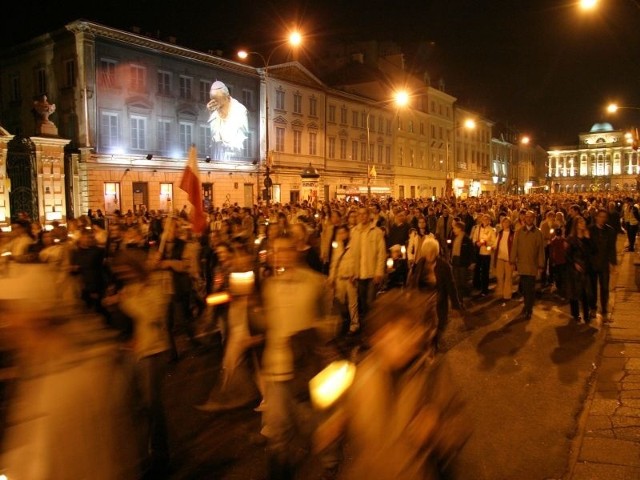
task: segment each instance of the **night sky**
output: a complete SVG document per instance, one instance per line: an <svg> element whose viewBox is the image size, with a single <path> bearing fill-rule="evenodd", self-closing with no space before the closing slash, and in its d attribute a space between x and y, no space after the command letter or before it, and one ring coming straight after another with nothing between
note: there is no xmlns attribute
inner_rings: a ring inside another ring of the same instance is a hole
<svg viewBox="0 0 640 480"><path fill-rule="evenodd" d="M179 45L203 50L220 49L231 59L239 46L267 52L279 41L290 25L298 24L305 35L305 49L299 60L313 71L314 59L321 54L324 46L338 40L396 40L405 47L407 65L417 69L426 66L433 80L444 78L447 92L459 98L461 103L530 135L545 148L555 145L576 143L578 133L588 130L594 122L607 120L619 128L640 124L640 110L619 111L615 117L607 117L603 107L611 100L622 105L640 107L640 0L601 0L599 10L587 13L577 9L576 1L554 0L441 0L403 1L319 0L295 1L221 0L215 2L150 0L95 2L91 5L71 6L71 2L46 2L26 0L15 4L22 9L14 13L5 12L0 33L0 46L9 45L63 26L67 22L81 18L124 29L134 25L163 38L175 36ZM418 42L428 42L429 47L415 54Z"/></svg>

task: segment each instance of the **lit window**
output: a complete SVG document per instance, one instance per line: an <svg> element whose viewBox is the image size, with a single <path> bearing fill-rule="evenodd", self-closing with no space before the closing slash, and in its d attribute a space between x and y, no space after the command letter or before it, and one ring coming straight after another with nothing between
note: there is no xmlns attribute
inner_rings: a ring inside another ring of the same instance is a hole
<svg viewBox="0 0 640 480"><path fill-rule="evenodd" d="M119 146L119 121L117 113L107 112L101 112L100 131L100 146L104 149L112 149Z"/></svg>
<svg viewBox="0 0 640 480"><path fill-rule="evenodd" d="M147 120L145 117L137 116L132 116L130 119L131 147L134 150L146 150L146 142Z"/></svg>
<svg viewBox="0 0 640 480"><path fill-rule="evenodd" d="M167 96L171 95L171 73L164 71L158 71L158 94L160 95Z"/></svg>
<svg viewBox="0 0 640 480"><path fill-rule="evenodd" d="M145 90L146 82L146 71L144 67L136 65L131 65L130 70L130 89L136 91L141 92Z"/></svg>
<svg viewBox="0 0 640 480"><path fill-rule="evenodd" d="M285 129L282 127L276 127L275 131L276 135L276 141L275 150L278 152L284 152L285 148Z"/></svg>

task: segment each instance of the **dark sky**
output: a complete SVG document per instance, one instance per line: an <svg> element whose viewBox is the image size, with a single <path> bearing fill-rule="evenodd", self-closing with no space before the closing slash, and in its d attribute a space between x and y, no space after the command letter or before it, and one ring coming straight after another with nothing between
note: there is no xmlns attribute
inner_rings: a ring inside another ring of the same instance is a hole
<svg viewBox="0 0 640 480"><path fill-rule="evenodd" d="M579 10L575 0L310 0L297 2L289 0L222 0L207 2L188 0L125 0L95 2L91 5L71 6L71 2L23 0L19 12L6 13L0 31L0 46L8 45L57 28L72 20L83 18L126 30L134 24L146 32L160 33L161 37L176 36L179 45L200 49L222 49L230 56L241 45L268 52L291 24L298 24L306 35L305 48L301 61L313 70L314 60L325 44L344 39L395 40L407 46L407 53L419 41L433 42L426 56L418 57L409 53L406 59L409 66L426 64L434 80L443 75L449 93L458 97L463 104L486 113L493 120L507 122L545 146L576 143L578 133L589 129L594 122L605 120L620 128L640 123L640 110L622 110L613 118L606 118L604 107L611 99L628 106L640 106L640 0L600 0L601 8L588 14Z"/></svg>

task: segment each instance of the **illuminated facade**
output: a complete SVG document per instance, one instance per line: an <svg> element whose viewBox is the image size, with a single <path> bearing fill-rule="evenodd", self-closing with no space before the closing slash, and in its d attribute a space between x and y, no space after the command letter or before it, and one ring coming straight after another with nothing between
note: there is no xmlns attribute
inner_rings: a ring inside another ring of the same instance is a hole
<svg viewBox="0 0 640 480"><path fill-rule="evenodd" d="M455 114L454 140L455 144L455 165L453 185L455 195L462 195L477 196L483 193L491 193L497 189L492 180L491 161L491 143L493 123L476 112L460 107L456 107ZM475 128L469 128L464 124L468 120L473 120Z"/></svg>
<svg viewBox="0 0 640 480"><path fill-rule="evenodd" d="M640 173L640 165L638 161L638 154L629 143L628 136L625 131L614 129L610 123L595 123L590 131L579 135L579 145L571 147L553 147L548 151L547 176L551 188L558 192L574 192L620 190L636 190L636 178Z"/></svg>

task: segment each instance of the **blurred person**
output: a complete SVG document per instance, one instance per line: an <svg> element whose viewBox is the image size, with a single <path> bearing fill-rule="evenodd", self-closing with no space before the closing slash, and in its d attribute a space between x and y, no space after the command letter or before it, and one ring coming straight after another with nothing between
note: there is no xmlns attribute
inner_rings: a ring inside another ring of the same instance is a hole
<svg viewBox="0 0 640 480"><path fill-rule="evenodd" d="M97 311L108 318L108 314L104 309L101 302L105 292L106 280L104 273L105 255L105 250L97 246L92 228L88 227L81 230L76 245L76 249L71 252L71 272L80 278L81 290L81 297L87 308Z"/></svg>
<svg viewBox="0 0 640 480"><path fill-rule="evenodd" d="M608 309L610 276L611 270L617 265L617 258L616 245L617 237L615 229L606 223L609 216L607 210L599 209L595 217L594 224L589 227L589 235L593 244L594 252L590 260L590 267L589 272L591 290L590 299L591 303L590 308L591 317L595 317L597 309L598 291L599 291L600 306L601 314L606 322L608 319Z"/></svg>
<svg viewBox="0 0 640 480"><path fill-rule="evenodd" d="M440 243L443 254L449 254L449 249L446 241L451 238L451 234L453 222L448 208L444 207L442 211L442 215L438 218L436 226L435 234L436 238Z"/></svg>
<svg viewBox="0 0 640 480"><path fill-rule="evenodd" d="M549 276L548 274L549 264L549 244L551 240L554 229L556 216L554 211L551 210L546 213L543 221L541 222L539 227L543 236L543 239L545 247L545 265L543 270L541 279L543 287L547 286L549 282L548 280Z"/></svg>
<svg viewBox="0 0 640 480"><path fill-rule="evenodd" d="M130 342L133 354L134 378L139 407L145 422L144 429L147 434L145 445L148 449L145 456L145 470L149 478L166 478L169 472L170 454L166 414L162 398L162 392L170 356L170 341L166 318L166 312L171 300L170 292L164 287L168 281L169 272L158 269L160 255L154 250L148 258L146 252L139 250L122 250L114 259L112 266L114 273L124 284L123 288L112 296L105 298L105 304L110 305L117 303L119 308L133 321L133 335Z"/></svg>
<svg viewBox="0 0 640 480"><path fill-rule="evenodd" d="M30 231L24 223L13 223L11 226L10 240L7 247L13 257L22 257L28 255L35 245L34 238L30 235Z"/></svg>
<svg viewBox="0 0 640 480"><path fill-rule="evenodd" d="M407 256L410 268L414 266L418 259L419 254L421 250L421 246L424 239L429 233L426 219L422 216L417 217L417 228L409 230L409 239L407 247Z"/></svg>
<svg viewBox="0 0 640 480"><path fill-rule="evenodd" d="M454 222L452 231L454 235L451 248L451 263L456 286L461 301L470 295L470 278L476 266L476 259L475 248L471 239L465 232L465 224L461 222Z"/></svg>
<svg viewBox="0 0 640 480"><path fill-rule="evenodd" d="M349 334L354 334L358 332L360 328L358 305L357 276L357 259L353 249L349 243L350 229L345 225L341 225L335 228L336 235L333 247L334 251L331 257L331 265L329 270L328 283L333 286L334 292L334 297L340 306L345 306L341 309L345 318Z"/></svg>
<svg viewBox="0 0 640 480"><path fill-rule="evenodd" d="M106 335L101 320L96 314L82 311L78 298L69 304L52 285L56 282L56 268L50 264L12 263L10 275L0 277L0 316L3 320L2 333L15 349L16 368L19 375L13 386L2 436L2 454L0 460L3 474L12 479L46 480L56 478L109 480L113 479L138 480L141 474L134 421L129 401L128 379L122 364L120 345L110 335Z"/></svg>
<svg viewBox="0 0 640 480"><path fill-rule="evenodd" d="M294 240L297 248L305 262L309 267L317 272L322 273L323 271L323 264L317 249L312 246L309 242L309 233L308 229L304 223L296 223L290 226L290 233Z"/></svg>
<svg viewBox="0 0 640 480"><path fill-rule="evenodd" d="M622 227L621 216L618 207L614 201L608 202L608 208L607 212L608 212L607 224L613 228L617 235L624 233Z"/></svg>
<svg viewBox="0 0 640 480"><path fill-rule="evenodd" d="M638 225L640 221L640 212L632 197L626 197L623 207L623 217L624 227L627 234L628 246L626 250L629 252L634 252L636 239L638 232Z"/></svg>
<svg viewBox="0 0 640 480"><path fill-rule="evenodd" d="M563 235L563 229L559 227L555 227L549 247L550 255L550 268L551 278L555 285L556 289L556 294L562 299L566 299L567 269L567 260L566 256L568 245L566 239Z"/></svg>
<svg viewBox="0 0 640 480"><path fill-rule="evenodd" d="M402 247L397 244L392 246L389 250L390 255L389 258L391 266L387 265L387 271L386 288L387 290L399 288L404 288L406 285L409 269L408 262L402 253Z"/></svg>
<svg viewBox="0 0 640 480"><path fill-rule="evenodd" d="M386 261L387 256L383 231L371 223L367 207L361 206L357 211L358 225L351 230L350 243L354 249L354 253L357 259L358 299L359 317L361 325L366 319L366 314L370 306L376 297L377 291L382 285L384 277Z"/></svg>
<svg viewBox="0 0 640 480"><path fill-rule="evenodd" d="M535 225L536 214L530 210L525 213L525 223L523 227L516 231L513 241L510 260L512 264L516 268L520 278L520 284L524 300L524 305L521 315L528 320L531 318L535 301L535 284L537 276L539 276L544 266L544 243L541 232Z"/></svg>
<svg viewBox="0 0 640 480"><path fill-rule="evenodd" d="M411 227L410 223L407 220L407 213L403 210L399 210L395 215L393 223L389 228L386 240L386 246L389 248L394 245L404 245L406 248L409 238L409 231Z"/></svg>
<svg viewBox="0 0 640 480"><path fill-rule="evenodd" d="M336 238L336 230L343 220L339 210L330 210L329 213L328 218L324 219L322 226L320 245L320 257L323 264L323 272L328 274L334 250L332 247L332 243Z"/></svg>
<svg viewBox="0 0 640 480"><path fill-rule="evenodd" d="M440 346L440 341L448 324L449 306L462 312L463 308L454 279L451 265L439 253L439 243L434 239L428 236L422 244L421 257L407 281L407 287L422 292L436 292L436 299L437 329L433 338L433 344L437 350Z"/></svg>
<svg viewBox="0 0 640 480"><path fill-rule="evenodd" d="M432 340L437 330L435 317L425 318L423 312L429 309L429 299L414 292L396 290L379 297L373 305L369 323L365 326L371 348L357 367L353 384L331 410L331 416L320 425L314 436L314 450L321 453L344 435L347 443L351 446L352 460L339 475L340 479L413 480L433 480L451 474L456 456L470 435L469 424L465 411L465 403L458 391L445 358L433 361Z"/></svg>
<svg viewBox="0 0 640 480"><path fill-rule="evenodd" d="M318 333L318 327L328 308L328 299L325 293L325 277L305 266L293 238L282 236L274 240L274 262L277 274L265 280L262 293L266 324L265 345L262 364L265 383L265 403L263 411L263 434L267 439L269 479L294 479L297 464L301 461L295 447L296 434L310 438L310 420L314 417L308 397L308 382L321 368L320 359L316 353L323 342ZM334 470L337 465L337 459L325 456L325 470Z"/></svg>
<svg viewBox="0 0 640 480"><path fill-rule="evenodd" d="M494 260L497 284L495 292L503 302L503 306L512 299L513 289L512 283L513 273L513 267L510 261L512 246L515 233L512 228L511 221L508 217L503 217L501 225L501 229L497 236L496 243L496 252Z"/></svg>
<svg viewBox="0 0 640 480"><path fill-rule="evenodd" d="M590 312L591 301L590 297L592 290L589 277L590 261L595 252L595 247L590 237L590 233L584 218L577 215L572 223L573 227L571 234L567 238L568 247L566 253L568 268L568 297L570 301L570 307L572 318L578 323L589 323L591 319ZM582 305L583 317L580 317L580 305Z"/></svg>

